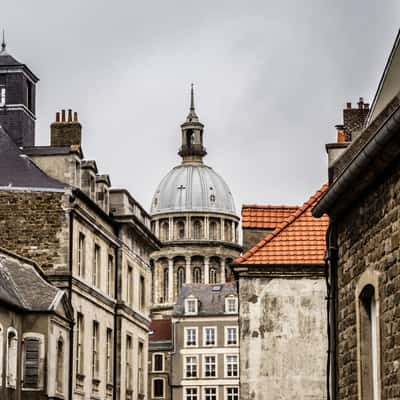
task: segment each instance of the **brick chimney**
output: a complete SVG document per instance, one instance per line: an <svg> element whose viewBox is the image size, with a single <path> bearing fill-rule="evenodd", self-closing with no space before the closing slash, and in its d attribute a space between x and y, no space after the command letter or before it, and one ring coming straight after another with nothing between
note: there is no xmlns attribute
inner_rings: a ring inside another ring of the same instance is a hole
<svg viewBox="0 0 400 400"><path fill-rule="evenodd" d="M77 112L72 113L70 108L66 117L66 110L61 110L61 117L59 112L56 113L56 121L51 124L51 146L58 147L62 147L74 145L81 145L81 135L82 127L78 120L78 116Z"/></svg>
<svg viewBox="0 0 400 400"><path fill-rule="evenodd" d="M363 128L369 112L369 104L364 102L363 98L360 97L356 108L352 108L351 102L348 102L345 109L343 111L343 121L344 129L346 133L346 141L352 142L356 138Z"/></svg>

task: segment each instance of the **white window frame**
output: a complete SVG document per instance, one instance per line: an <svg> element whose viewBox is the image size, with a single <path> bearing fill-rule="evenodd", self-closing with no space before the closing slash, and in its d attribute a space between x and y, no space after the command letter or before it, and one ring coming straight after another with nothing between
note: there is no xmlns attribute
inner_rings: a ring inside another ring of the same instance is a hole
<svg viewBox="0 0 400 400"><path fill-rule="evenodd" d="M237 296L236 296L230 295L232 296L227 296L225 299L225 313L228 314L237 314L238 312L238 300ZM235 302L235 311L230 311L229 308L229 302L232 300L236 301Z"/></svg>
<svg viewBox="0 0 400 400"><path fill-rule="evenodd" d="M164 353L163 353L157 352L159 353L153 353L152 358L152 372L156 373L160 373L165 372L165 357ZM156 370L155 367L156 363L155 362L155 357L158 356L159 354L162 358L162 369L160 370Z"/></svg>
<svg viewBox="0 0 400 400"><path fill-rule="evenodd" d="M239 342L238 331L238 326L225 326L224 329L224 345L229 347L233 347L238 346ZM234 344L229 344L228 341L229 337L228 330L231 329L235 329L236 333L236 343Z"/></svg>
<svg viewBox="0 0 400 400"><path fill-rule="evenodd" d="M165 383L165 378L161 377L154 377L153 379L152 377L151 388L152 398L157 399L161 399L165 398L166 388ZM161 397L159 396L155 396L154 391L154 381L157 381L155 380L159 380L163 381L163 393Z"/></svg>
<svg viewBox="0 0 400 400"><path fill-rule="evenodd" d="M184 347L187 348L194 348L199 346L199 342L198 327L184 327ZM189 345L187 344L188 332L190 330L194 330L195 332L195 338L196 336L195 344L193 345Z"/></svg>
<svg viewBox="0 0 400 400"><path fill-rule="evenodd" d="M217 378L218 376L218 354L216 353L214 354L206 354L202 355L202 377L205 379L210 379ZM214 357L215 359L215 375L213 376L206 376L206 357Z"/></svg>
<svg viewBox="0 0 400 400"><path fill-rule="evenodd" d="M197 355L185 355L184 358L184 368L183 375L184 379L198 379L200 374L199 373L199 356ZM187 359L188 357L195 358L196 360L196 376L192 376L188 377L187 374Z"/></svg>
<svg viewBox="0 0 400 400"><path fill-rule="evenodd" d="M194 389L196 389L197 393L196 394L196 399L199 400L201 399L200 387L196 386L191 386L189 387L185 387L183 391L183 400L192 400L193 398L194 397L188 398L187 395L187 390Z"/></svg>
<svg viewBox="0 0 400 400"><path fill-rule="evenodd" d="M218 386L205 386L204 388L203 386L202 394L202 398L203 400L207 400L206 395L206 389L215 389L216 395L215 400L218 400Z"/></svg>
<svg viewBox="0 0 400 400"><path fill-rule="evenodd" d="M238 393L237 396L238 394L238 400L240 399L240 390L239 386L229 386L224 388L224 399L227 400L232 400L228 398L228 390L231 389L237 389Z"/></svg>
<svg viewBox="0 0 400 400"><path fill-rule="evenodd" d="M197 315L198 313L198 301L197 299L193 297L188 297L190 298L185 299L185 315ZM189 311L189 305L190 303L194 303L194 311Z"/></svg>
<svg viewBox="0 0 400 400"><path fill-rule="evenodd" d="M240 374L239 369L239 355L237 354L225 354L224 357L224 377L227 378L235 378L239 377ZM228 363L227 361L228 357L236 357L237 361L237 375L228 376Z"/></svg>
<svg viewBox="0 0 400 400"><path fill-rule="evenodd" d="M206 347L217 347L218 337L217 327L215 326L207 326L203 327L203 346ZM214 344L206 344L207 335L206 333L208 329L212 329L214 332Z"/></svg>

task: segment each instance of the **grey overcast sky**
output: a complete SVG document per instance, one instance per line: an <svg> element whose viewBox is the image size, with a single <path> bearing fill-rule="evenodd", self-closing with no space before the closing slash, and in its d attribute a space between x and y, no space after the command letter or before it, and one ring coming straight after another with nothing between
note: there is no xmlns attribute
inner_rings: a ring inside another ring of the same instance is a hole
<svg viewBox="0 0 400 400"><path fill-rule="evenodd" d="M242 203L277 204L301 204L326 181L327 171L324 144L335 139L334 125L341 122L341 111L347 101L357 102L359 95L371 102L399 26L400 16L400 0L304 0L300 1L170 0L148 1L16 0L1 3L0 26L5 27L9 52L39 75L38 98L37 144L49 144L49 127L58 109L69 108L78 111L83 127L83 147L85 158L96 158L100 173L109 173L114 187L125 187L148 209L155 189L164 175L180 161L176 153L180 144L180 126L188 112L190 81L195 83L197 112L205 127L206 162L225 178L233 193L238 211Z"/></svg>

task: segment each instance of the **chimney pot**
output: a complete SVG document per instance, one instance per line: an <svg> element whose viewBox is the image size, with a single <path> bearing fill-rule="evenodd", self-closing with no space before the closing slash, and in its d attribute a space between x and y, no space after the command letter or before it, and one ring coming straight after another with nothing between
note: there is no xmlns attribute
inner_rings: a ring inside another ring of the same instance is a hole
<svg viewBox="0 0 400 400"><path fill-rule="evenodd" d="M344 127L344 125L336 125L337 133L337 143L345 143L346 141L346 137Z"/></svg>
<svg viewBox="0 0 400 400"><path fill-rule="evenodd" d="M364 109L369 109L369 103L364 103Z"/></svg>
<svg viewBox="0 0 400 400"><path fill-rule="evenodd" d="M72 122L72 111L70 108L68 111L68 122Z"/></svg>
<svg viewBox="0 0 400 400"><path fill-rule="evenodd" d="M62 118L62 122L65 122L66 120L66 113L64 109L61 111Z"/></svg>
<svg viewBox="0 0 400 400"><path fill-rule="evenodd" d="M351 102L347 102L347 109L351 109L352 105L352 103Z"/></svg>
<svg viewBox="0 0 400 400"><path fill-rule="evenodd" d="M364 98L360 97L358 104L359 109L362 109L364 104L363 99Z"/></svg>
<svg viewBox="0 0 400 400"><path fill-rule="evenodd" d="M78 113L76 112L74 112L74 122L78 122Z"/></svg>
<svg viewBox="0 0 400 400"><path fill-rule="evenodd" d="M56 122L58 122L59 124L60 120L60 112L56 112Z"/></svg>

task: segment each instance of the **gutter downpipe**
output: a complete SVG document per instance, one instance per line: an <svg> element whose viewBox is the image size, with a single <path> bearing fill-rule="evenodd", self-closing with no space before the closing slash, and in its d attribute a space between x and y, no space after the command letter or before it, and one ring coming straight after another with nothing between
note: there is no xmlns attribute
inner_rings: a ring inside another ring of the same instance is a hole
<svg viewBox="0 0 400 400"><path fill-rule="evenodd" d="M69 270L70 274L69 279L69 301L72 307L72 284L73 262L72 258L73 256L73 211L74 210L70 209L69 214ZM69 367L70 371L69 378L69 400L73 400L73 362L74 334L74 326L76 324L72 320L71 327L69 337L70 337L69 356ZM70 198L71 203L75 198Z"/></svg>
<svg viewBox="0 0 400 400"><path fill-rule="evenodd" d="M347 193L351 186L355 177L359 176L367 167L371 160L378 156L379 158L379 153L386 154L382 151L386 145L395 135L399 133L400 127L400 105L392 113L383 123L376 133L359 152L353 160L331 185L326 194L314 208L312 212L313 216L319 218L329 210L336 207L334 205L343 193ZM352 191L351 193L356 193L356 191Z"/></svg>

